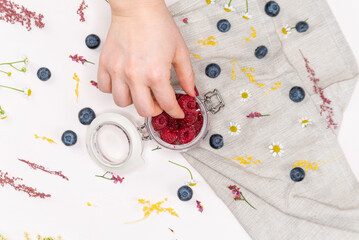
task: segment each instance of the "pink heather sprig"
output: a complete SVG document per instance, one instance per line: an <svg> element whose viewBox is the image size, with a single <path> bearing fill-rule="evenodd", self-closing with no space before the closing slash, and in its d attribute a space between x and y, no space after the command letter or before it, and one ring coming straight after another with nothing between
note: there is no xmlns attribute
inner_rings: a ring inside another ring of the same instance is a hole
<svg viewBox="0 0 359 240"><path fill-rule="evenodd" d="M188 18L185 18L181 21L183 21L183 23L188 24Z"/></svg>
<svg viewBox="0 0 359 240"><path fill-rule="evenodd" d="M21 191L26 193L30 196L28 197L34 197L34 198L38 197L43 198L48 198L52 196L49 194L42 193L37 191L37 189L32 187L26 186L27 185L17 183L17 181L21 181L23 180L22 178L14 177L9 177L7 172L5 173L3 173L0 169L0 184L3 188L6 185L8 185L12 187L17 191Z"/></svg>
<svg viewBox="0 0 359 240"><path fill-rule="evenodd" d="M198 211L202 213L203 211L203 206L202 206L200 201L196 200Z"/></svg>
<svg viewBox="0 0 359 240"><path fill-rule="evenodd" d="M72 60L73 61L78 62L76 63L81 62L82 64L87 63L94 64L93 62L89 61L82 56L80 56L77 54L73 55L75 56L69 55L69 56Z"/></svg>
<svg viewBox="0 0 359 240"><path fill-rule="evenodd" d="M91 85L97 88L98 88L98 83L95 81L91 80L90 83Z"/></svg>
<svg viewBox="0 0 359 240"><path fill-rule="evenodd" d="M36 12L30 11L28 9L21 5L19 5L11 1L5 0L0 0L0 20L1 20L14 24L17 22L21 24L22 26L26 25L26 28L29 32L32 28L32 24L34 21L35 26L41 29L46 25L42 21L44 17L42 14L37 14Z"/></svg>
<svg viewBox="0 0 359 240"><path fill-rule="evenodd" d="M235 200L243 200L248 204L254 209L257 209L251 205L246 199L241 191L239 190L240 188L235 185L230 185L226 187L231 190L233 195L234 195L233 198Z"/></svg>
<svg viewBox="0 0 359 240"><path fill-rule="evenodd" d="M257 117L258 118L268 116L270 116L270 114L266 114L264 115L260 113L256 112L251 112L248 116L247 114L247 118L252 118L253 119Z"/></svg>
<svg viewBox="0 0 359 240"><path fill-rule="evenodd" d="M87 4L86 6L85 0L83 0L79 7L77 11L77 13L80 17L80 21L83 22L85 21L84 14L84 12L83 12L88 6Z"/></svg>
<svg viewBox="0 0 359 240"><path fill-rule="evenodd" d="M339 128L338 127L338 123L335 123L334 118L333 120L334 114L334 109L330 106L331 104L331 100L327 98L324 94L324 90L323 88L319 86L319 83L320 79L316 77L316 74L314 70L310 67L309 63L310 63L308 59L304 56L301 50L300 51L300 52L305 62L305 66L307 71L309 75L308 74L309 80L313 82L314 92L319 95L323 102L320 106L321 112L320 110L320 115L323 115L323 113L327 113L326 120L327 118L328 123L327 128L333 127L335 129Z"/></svg>
<svg viewBox="0 0 359 240"><path fill-rule="evenodd" d="M35 170L38 169L47 173L54 175L56 175L68 181L69 181L68 177L67 177L61 173L63 172L61 171L52 171L48 170L44 167L35 163L32 163L26 160L21 159L17 159L20 161L25 163L30 167Z"/></svg>
<svg viewBox="0 0 359 240"><path fill-rule="evenodd" d="M94 175L97 177L103 178L107 180L113 181L116 185L118 182L122 183L125 178L126 177L122 177L122 179L119 175L115 176L113 173L106 171L108 172L106 172L102 175ZM107 174L111 174L113 176L110 178L106 177Z"/></svg>

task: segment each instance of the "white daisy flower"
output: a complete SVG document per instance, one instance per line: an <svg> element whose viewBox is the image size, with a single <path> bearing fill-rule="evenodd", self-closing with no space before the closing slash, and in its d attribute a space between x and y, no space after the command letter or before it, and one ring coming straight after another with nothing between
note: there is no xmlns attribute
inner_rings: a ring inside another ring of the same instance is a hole
<svg viewBox="0 0 359 240"><path fill-rule="evenodd" d="M0 119L4 119L7 118L7 114L4 112L5 113L0 113Z"/></svg>
<svg viewBox="0 0 359 240"><path fill-rule="evenodd" d="M230 3L224 5L224 10L227 12L232 12L233 11L234 13L235 9L234 7L230 5Z"/></svg>
<svg viewBox="0 0 359 240"><path fill-rule="evenodd" d="M283 148L284 148L283 145L278 142L276 143L272 143L269 147L271 153L273 157L279 156L280 157L281 157L284 151Z"/></svg>
<svg viewBox="0 0 359 240"><path fill-rule="evenodd" d="M206 0L206 2L208 5L211 4L215 4L216 3L215 0Z"/></svg>
<svg viewBox="0 0 359 240"><path fill-rule="evenodd" d="M186 182L186 185L193 186L194 186L199 182L197 180L193 179L189 180L191 181Z"/></svg>
<svg viewBox="0 0 359 240"><path fill-rule="evenodd" d="M242 102L245 102L252 96L250 92L246 89L244 91L243 89L240 93L240 97Z"/></svg>
<svg viewBox="0 0 359 240"><path fill-rule="evenodd" d="M288 36L291 32L293 29L294 28L289 27L288 23L286 26L285 24L282 28L282 33L284 34L284 38L288 38Z"/></svg>
<svg viewBox="0 0 359 240"><path fill-rule="evenodd" d="M228 133L232 135L233 136L239 135L241 131L241 128L239 124L232 122L230 122L230 127Z"/></svg>
<svg viewBox="0 0 359 240"><path fill-rule="evenodd" d="M27 97L31 96L32 92L33 91L29 88L24 88L23 91L24 95Z"/></svg>
<svg viewBox="0 0 359 240"><path fill-rule="evenodd" d="M252 18L252 14L251 16L248 12L242 12L241 14L242 18L248 20Z"/></svg>
<svg viewBox="0 0 359 240"><path fill-rule="evenodd" d="M307 126L312 124L312 120L307 117L304 117L298 120L301 124L302 126L302 128L306 128Z"/></svg>

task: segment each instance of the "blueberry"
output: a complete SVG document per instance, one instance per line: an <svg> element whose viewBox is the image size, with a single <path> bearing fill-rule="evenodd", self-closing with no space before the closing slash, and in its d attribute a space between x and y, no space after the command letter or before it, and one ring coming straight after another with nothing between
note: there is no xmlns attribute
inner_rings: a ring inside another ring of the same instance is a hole
<svg viewBox="0 0 359 240"><path fill-rule="evenodd" d="M296 29L299 33L306 32L309 28L309 27L308 23L304 21L301 21L296 24Z"/></svg>
<svg viewBox="0 0 359 240"><path fill-rule="evenodd" d="M70 130L68 130L64 132L62 136L62 142L67 146L71 146L75 144L76 144L77 140L77 136L76 133Z"/></svg>
<svg viewBox="0 0 359 240"><path fill-rule="evenodd" d="M206 75L211 78L215 78L218 77L221 71L221 69L218 64L212 63L208 65L205 70Z"/></svg>
<svg viewBox="0 0 359 240"><path fill-rule="evenodd" d="M262 46L257 47L255 50L255 56L259 59L261 59L265 57L268 52L268 51L267 47L266 47L262 45Z"/></svg>
<svg viewBox="0 0 359 240"><path fill-rule="evenodd" d="M185 186L180 187L178 190L177 194L180 200L185 201L187 201L191 199L193 195L193 191L190 187L185 185Z"/></svg>
<svg viewBox="0 0 359 240"><path fill-rule="evenodd" d="M280 11L280 6L274 1L271 1L267 2L265 6L265 10L266 14L270 16L270 17L274 17L278 15Z"/></svg>
<svg viewBox="0 0 359 240"><path fill-rule="evenodd" d="M224 19L223 19L219 21L218 20L217 27L220 32L228 32L230 30L231 26L231 25L228 20Z"/></svg>
<svg viewBox="0 0 359 240"><path fill-rule="evenodd" d="M42 68L38 69L37 74L38 78L43 81L46 81L50 79L51 75L51 73L49 69L45 67L40 67Z"/></svg>
<svg viewBox="0 0 359 240"><path fill-rule="evenodd" d="M101 42L99 37L98 36L94 34L91 34L87 36L85 42L88 48L92 49L96 49L100 44L100 42Z"/></svg>
<svg viewBox="0 0 359 240"><path fill-rule="evenodd" d="M295 168L294 168L290 171L290 175L291 179L295 182L299 182L303 180L305 176L305 172L302 168L298 167Z"/></svg>
<svg viewBox="0 0 359 240"><path fill-rule="evenodd" d="M84 108L79 112L78 116L80 123L84 125L90 125L93 120L94 120L96 116L94 111L90 108Z"/></svg>
<svg viewBox="0 0 359 240"><path fill-rule="evenodd" d="M217 134L213 134L210 138L210 146L215 149L219 149L223 147L224 143L223 142L223 137L221 135Z"/></svg>
<svg viewBox="0 0 359 240"><path fill-rule="evenodd" d="M295 87L294 87L290 90L289 97L292 101L297 103L303 101L305 97L305 93L303 89L303 88L297 86Z"/></svg>

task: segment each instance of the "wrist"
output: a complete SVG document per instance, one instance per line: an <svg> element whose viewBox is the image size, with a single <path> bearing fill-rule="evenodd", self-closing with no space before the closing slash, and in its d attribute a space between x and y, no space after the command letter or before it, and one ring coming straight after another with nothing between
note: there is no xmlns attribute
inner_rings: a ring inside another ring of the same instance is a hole
<svg viewBox="0 0 359 240"><path fill-rule="evenodd" d="M151 11L159 8L166 7L164 0L109 0L109 2L111 7L112 15L115 16L119 16L126 17L135 16L141 14L145 12Z"/></svg>

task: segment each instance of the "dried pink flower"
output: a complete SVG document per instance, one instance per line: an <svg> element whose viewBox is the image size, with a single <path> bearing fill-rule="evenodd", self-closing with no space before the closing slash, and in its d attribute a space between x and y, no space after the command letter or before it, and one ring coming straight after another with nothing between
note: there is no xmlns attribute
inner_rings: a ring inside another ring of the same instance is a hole
<svg viewBox="0 0 359 240"><path fill-rule="evenodd" d="M316 78L316 74L314 70L310 67L309 63L311 63L309 61L303 54L300 49L300 52L305 62L305 64L308 74L309 79L313 82L314 86L314 92L319 95L323 102L320 106L320 115L323 115L323 113L327 113L326 120L327 118L328 123L327 128L334 127L332 128L337 129L338 125L333 119L334 115L333 108L329 105L331 104L331 100L325 97L324 93L324 89L319 86L319 83L320 79Z"/></svg>
<svg viewBox="0 0 359 240"><path fill-rule="evenodd" d="M267 116L271 116L269 114L263 115L261 113L255 112L251 112L248 116L247 114L247 118L252 118L252 119L256 117L258 118Z"/></svg>
<svg viewBox="0 0 359 240"><path fill-rule="evenodd" d="M188 18L184 18L182 21L186 24L188 24Z"/></svg>
<svg viewBox="0 0 359 240"><path fill-rule="evenodd" d="M239 190L240 188L235 185L230 185L226 187L231 190L232 190L232 194L234 194L233 199L236 200L243 200L254 209L257 209L251 205L246 199L241 191Z"/></svg>
<svg viewBox="0 0 359 240"><path fill-rule="evenodd" d="M69 181L69 179L61 173L63 172L61 171L50 171L48 170L44 167L40 165L33 163L30 162L22 159L17 159L20 161L25 163L35 170L37 169L41 170L50 174L59 176L68 181Z"/></svg>
<svg viewBox="0 0 359 240"><path fill-rule="evenodd" d="M90 82L93 87L94 85L94 87L98 88L98 83L95 81L91 80Z"/></svg>
<svg viewBox="0 0 359 240"><path fill-rule="evenodd" d="M86 4L84 0L83 0L79 7L77 11L77 13L80 17L80 21L83 22L85 21L83 9L84 10L89 6L87 5Z"/></svg>
<svg viewBox="0 0 359 240"><path fill-rule="evenodd" d="M85 62L92 64L94 64L93 62L89 61L82 56L80 56L77 54L73 55L75 56L69 55L69 56L72 60L73 61L77 62L78 64L79 60L83 65Z"/></svg>
<svg viewBox="0 0 359 240"><path fill-rule="evenodd" d="M11 1L5 0L0 0L0 20L3 20L12 24L14 24L17 22L24 26L26 24L26 28L29 32L32 28L32 21L34 21L35 26L41 29L46 25L42 21L44 17L42 14L36 14L36 12L30 11L28 9L21 5L19 5Z"/></svg>
<svg viewBox="0 0 359 240"><path fill-rule="evenodd" d="M200 201L196 200L198 211L202 213L203 211L203 206L202 206Z"/></svg>
<svg viewBox="0 0 359 240"><path fill-rule="evenodd" d="M124 176L122 179L119 175L115 176L113 173L112 176L112 180L114 180L114 183L117 184L118 182L122 183L124 179Z"/></svg>
<svg viewBox="0 0 359 240"><path fill-rule="evenodd" d="M34 197L34 198L38 197L43 198L48 198L52 196L49 194L42 193L37 191L37 189L35 188L30 187L23 184L19 184L15 182L24 180L22 178L14 177L9 177L7 172L5 173L3 173L0 169L0 184L3 188L5 184L9 185L15 189L17 191L21 191L26 193L30 196L28 197Z"/></svg>

